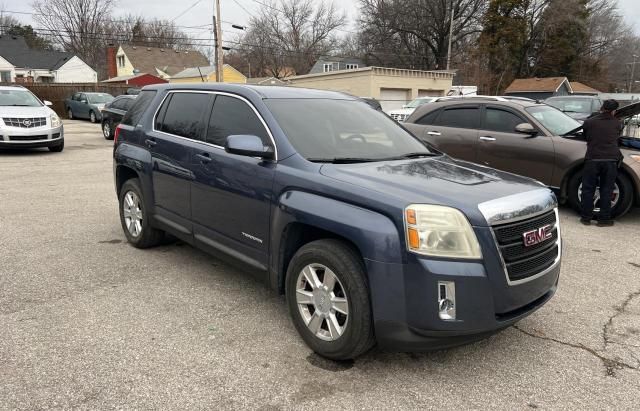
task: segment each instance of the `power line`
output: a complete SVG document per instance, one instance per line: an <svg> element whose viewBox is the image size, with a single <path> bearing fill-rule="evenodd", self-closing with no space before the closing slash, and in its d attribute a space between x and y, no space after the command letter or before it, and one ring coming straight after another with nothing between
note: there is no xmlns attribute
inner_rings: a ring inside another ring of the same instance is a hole
<svg viewBox="0 0 640 411"><path fill-rule="evenodd" d="M198 0L186 9L171 20L170 21L172 22L183 16L185 14L192 9L202 1L203 0Z"/></svg>

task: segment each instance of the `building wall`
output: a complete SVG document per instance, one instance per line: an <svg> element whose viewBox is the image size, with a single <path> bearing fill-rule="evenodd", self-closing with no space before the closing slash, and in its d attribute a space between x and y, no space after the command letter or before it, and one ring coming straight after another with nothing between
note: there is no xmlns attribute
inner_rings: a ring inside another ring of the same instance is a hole
<svg viewBox="0 0 640 411"><path fill-rule="evenodd" d="M292 77L290 81L292 86L338 91L361 97L372 97L380 100L383 110L387 111L398 108L421 95L444 96L452 86L453 74L381 68L327 73L316 75ZM380 98L393 95L392 99L385 100ZM395 96L406 95L405 101Z"/></svg>
<svg viewBox="0 0 640 411"><path fill-rule="evenodd" d="M117 52L116 54L116 58L117 76L133 75L134 74L133 69L134 71L134 68L132 64L126 55L121 47L119 47ZM125 65L121 67L118 63L118 57L120 56L124 56L125 58ZM154 73L149 73L152 74L156 74Z"/></svg>
<svg viewBox="0 0 640 411"><path fill-rule="evenodd" d="M0 71L7 72L9 72L10 81L13 82L15 81L15 69L13 65L6 60L0 56Z"/></svg>
<svg viewBox="0 0 640 411"><path fill-rule="evenodd" d="M55 71L55 83L86 83L97 82L98 79L96 71L79 58L76 55Z"/></svg>
<svg viewBox="0 0 640 411"><path fill-rule="evenodd" d="M223 70L223 83L235 83L246 84L247 78L241 73L235 69L226 65ZM203 79L199 76L195 77L188 77L184 78L168 79L172 83L201 83ZM217 73L213 72L204 78L206 82L216 82L216 74Z"/></svg>

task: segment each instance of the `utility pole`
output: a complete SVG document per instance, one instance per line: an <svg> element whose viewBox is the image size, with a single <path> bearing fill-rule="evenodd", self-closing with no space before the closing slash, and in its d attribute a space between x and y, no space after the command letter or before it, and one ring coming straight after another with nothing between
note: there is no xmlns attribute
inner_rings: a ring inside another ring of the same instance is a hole
<svg viewBox="0 0 640 411"><path fill-rule="evenodd" d="M223 82L223 64L222 33L221 29L220 8L220 0L214 0L215 6L215 14L213 18L213 25L215 45L215 54L216 76L216 82Z"/></svg>
<svg viewBox="0 0 640 411"><path fill-rule="evenodd" d="M451 57L452 47L453 24L454 22L454 0L451 0L451 7L450 26L448 44L448 51L447 58L446 71L450 70Z"/></svg>
<svg viewBox="0 0 640 411"><path fill-rule="evenodd" d="M635 68L638 56L638 55L633 54L633 60L631 72L631 77L628 89L628 93L632 93L633 89L634 82L635 78Z"/></svg>

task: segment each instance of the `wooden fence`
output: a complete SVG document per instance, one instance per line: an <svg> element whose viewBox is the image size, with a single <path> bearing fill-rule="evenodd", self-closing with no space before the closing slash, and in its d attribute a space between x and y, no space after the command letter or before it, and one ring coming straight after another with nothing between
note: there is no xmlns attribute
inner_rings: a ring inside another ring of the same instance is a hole
<svg viewBox="0 0 640 411"><path fill-rule="evenodd" d="M132 87L131 85L119 84L83 83L21 83L20 85L25 87L41 99L51 101L53 105L51 108L62 117L66 117L64 102L66 98L70 98L76 92L82 91L87 92L102 92L111 94L115 96L125 94L128 89ZM14 83L0 83L0 86L13 85L18 85Z"/></svg>

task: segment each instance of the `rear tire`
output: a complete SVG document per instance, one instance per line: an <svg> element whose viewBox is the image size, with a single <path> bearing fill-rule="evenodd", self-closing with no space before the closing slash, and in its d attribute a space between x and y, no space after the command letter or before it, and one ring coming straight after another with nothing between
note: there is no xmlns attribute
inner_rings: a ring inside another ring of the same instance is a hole
<svg viewBox="0 0 640 411"><path fill-rule="evenodd" d="M96 123L97 121L96 115L94 111L90 111L89 115L89 119L91 123Z"/></svg>
<svg viewBox="0 0 640 411"><path fill-rule="evenodd" d="M114 139L113 132L113 128L110 120L107 120L103 121L102 126L103 135L106 140L112 140Z"/></svg>
<svg viewBox="0 0 640 411"><path fill-rule="evenodd" d="M619 171L616 181L616 184L620 193L617 204L612 209L612 218L616 218L621 217L627 213L632 207L634 198L634 192L633 185L628 176L621 171ZM570 178L567 188L568 200L569 204L576 212L581 213L582 209L579 192L580 192L582 181L582 171L580 170ZM594 213L597 220L598 213Z"/></svg>
<svg viewBox="0 0 640 411"><path fill-rule="evenodd" d="M149 213L146 209L141 187L138 179L130 179L125 182L122 187L119 194L119 200L120 220L125 235L127 239L134 247L143 249L152 247L161 244L164 236L164 232L151 226Z"/></svg>
<svg viewBox="0 0 640 411"><path fill-rule="evenodd" d="M68 119L73 120L74 118L74 116L71 108L69 108L67 112L68 116Z"/></svg>
<svg viewBox="0 0 640 411"><path fill-rule="evenodd" d="M362 260L355 250L344 242L331 239L313 241L300 248L291 260L287 271L285 292L290 313L295 327L307 345L318 354L331 360L345 360L355 358L371 349L375 343L370 302L365 270ZM311 287L310 282L305 280L310 274L310 266L318 280L317 288ZM300 302L313 295L312 302ZM313 326L314 318L319 325ZM336 281L329 281L332 275Z"/></svg>
<svg viewBox="0 0 640 411"><path fill-rule="evenodd" d="M54 152L62 152L64 148L64 139L57 145L48 147L49 151Z"/></svg>

